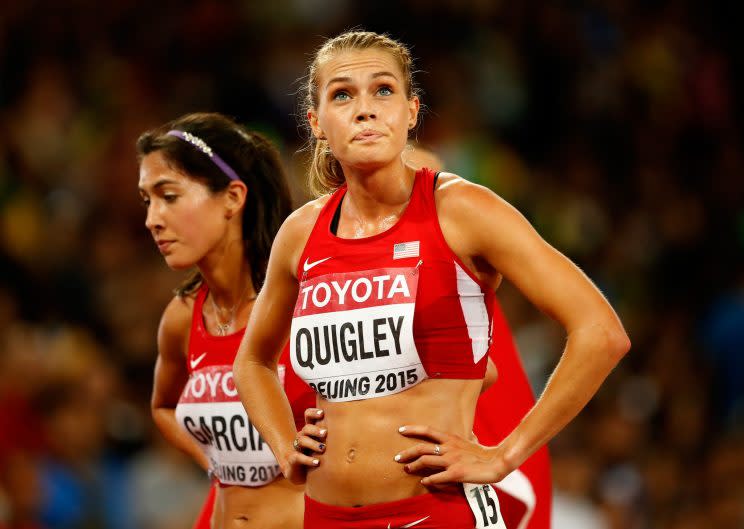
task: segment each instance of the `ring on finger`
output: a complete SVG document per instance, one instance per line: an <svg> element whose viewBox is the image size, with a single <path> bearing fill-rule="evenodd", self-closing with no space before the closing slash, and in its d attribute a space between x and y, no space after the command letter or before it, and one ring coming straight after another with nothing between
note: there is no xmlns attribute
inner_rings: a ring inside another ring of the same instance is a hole
<svg viewBox="0 0 744 529"><path fill-rule="evenodd" d="M299 452L301 450L300 445L300 441L298 437L296 437L293 442L293 446L294 450Z"/></svg>
<svg viewBox="0 0 744 529"><path fill-rule="evenodd" d="M438 456L441 455L441 449L440 445L436 444L434 446L434 454Z"/></svg>

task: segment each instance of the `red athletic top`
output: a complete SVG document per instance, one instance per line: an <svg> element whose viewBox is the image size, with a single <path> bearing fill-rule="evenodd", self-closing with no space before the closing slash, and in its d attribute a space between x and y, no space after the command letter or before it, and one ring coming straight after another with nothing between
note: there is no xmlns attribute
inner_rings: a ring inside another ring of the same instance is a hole
<svg viewBox="0 0 744 529"><path fill-rule="evenodd" d="M209 289L204 284L199 290L194 304L187 359L189 379L180 397L176 410L176 417L179 423L195 438L210 461L210 473L223 485L262 486L274 480L280 473L275 457L249 419L238 395L233 379L232 366L245 329L226 336L215 336L208 333L203 323L202 308ZM290 402L298 429L304 424L304 409L315 406L315 396L311 389L296 376L288 362L286 346L278 363L278 372Z"/></svg>
<svg viewBox="0 0 744 529"><path fill-rule="evenodd" d="M434 198L435 172L422 168L416 175L409 204L398 222L388 230L370 237L355 239L340 238L331 232L331 222L347 191L346 185L333 193L319 215L298 263L299 294L294 313L290 341L292 365L299 376L326 400L343 401L373 398L403 391L427 378L479 379L484 376L491 331L493 291L476 278L447 245L438 222Z"/></svg>

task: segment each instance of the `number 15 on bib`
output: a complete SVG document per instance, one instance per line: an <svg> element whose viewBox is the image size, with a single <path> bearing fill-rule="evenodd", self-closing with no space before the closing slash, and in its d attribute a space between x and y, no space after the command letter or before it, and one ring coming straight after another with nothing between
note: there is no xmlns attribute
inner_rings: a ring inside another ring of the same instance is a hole
<svg viewBox="0 0 744 529"><path fill-rule="evenodd" d="M464 492L476 521L475 529L507 529L500 512L498 497L493 487L489 484L475 484L463 483Z"/></svg>

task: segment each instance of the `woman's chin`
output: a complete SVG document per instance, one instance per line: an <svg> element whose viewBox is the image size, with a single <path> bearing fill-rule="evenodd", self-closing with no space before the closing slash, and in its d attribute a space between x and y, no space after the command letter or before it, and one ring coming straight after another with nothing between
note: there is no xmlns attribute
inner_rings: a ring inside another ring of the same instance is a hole
<svg viewBox="0 0 744 529"><path fill-rule="evenodd" d="M181 271L190 269L195 266L195 262L188 260L180 259L174 256L165 256L165 262L169 268L175 271Z"/></svg>
<svg viewBox="0 0 744 529"><path fill-rule="evenodd" d="M370 172L385 168L393 164L396 160L400 160L400 157L389 158L387 157L372 157L362 160L355 160L347 165L357 171Z"/></svg>

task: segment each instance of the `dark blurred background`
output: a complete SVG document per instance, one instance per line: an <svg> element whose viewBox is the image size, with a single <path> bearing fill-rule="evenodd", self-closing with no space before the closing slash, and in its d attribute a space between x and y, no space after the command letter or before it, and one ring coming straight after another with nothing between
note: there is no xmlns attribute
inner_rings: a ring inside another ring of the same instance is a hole
<svg viewBox="0 0 744 529"><path fill-rule="evenodd" d="M488 186L517 206L552 244L575 260L609 297L629 331L634 347L587 408L553 443L556 529L742 529L744 520L744 190L742 70L744 54L736 2L408 0L394 3L336 0L208 1L4 1L0 7L0 528L186 529L206 492L207 480L189 461L165 445L153 428L148 409L158 318L182 276L167 269L144 227L144 211L139 204L134 143L140 132L190 111L222 111L269 135L283 151L298 205L304 202L304 133L297 115L299 83L311 54L325 37L355 26L391 34L412 46L426 110L416 141L441 156L447 169ZM563 347L562 330L533 309L507 283L499 293L536 393L541 390Z"/></svg>

